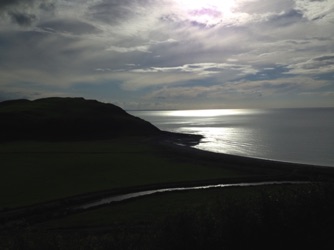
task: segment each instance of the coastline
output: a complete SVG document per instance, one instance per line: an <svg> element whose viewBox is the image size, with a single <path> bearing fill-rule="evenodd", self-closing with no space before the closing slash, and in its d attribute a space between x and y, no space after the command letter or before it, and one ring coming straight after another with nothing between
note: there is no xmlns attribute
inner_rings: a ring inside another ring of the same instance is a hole
<svg viewBox="0 0 334 250"><path fill-rule="evenodd" d="M205 137L196 148L208 151L242 156L267 160L289 162L298 164L330 167L334 167L334 161L331 148L333 148L333 128L334 122L331 110L323 109L327 112L315 112L319 109L308 108L304 109L263 109L259 110L249 109L245 109L239 112L224 113L224 109L218 109L213 112L202 110L184 110L166 113L158 111L132 112L163 130L184 133L192 133L202 135ZM317 120L312 118L317 116Z"/></svg>
<svg viewBox="0 0 334 250"><path fill-rule="evenodd" d="M177 155L188 157L193 160L204 160L214 164L227 165L231 167L241 168L243 170L261 170L259 171L268 170L274 170L283 171L289 175L298 175L315 180L321 176L325 179L329 178L331 181L334 177L334 167L328 166L317 165L282 161L249 157L208 151L192 147L198 144L200 140L205 137L197 135L186 134L167 132L165 136L154 141L154 144ZM178 140L174 141L176 137Z"/></svg>
<svg viewBox="0 0 334 250"><path fill-rule="evenodd" d="M155 183L147 185L133 186L112 189L86 193L82 194L27 206L0 211L0 219L5 223L0 230L6 229L6 225L16 225L21 226L21 223L37 223L41 221L60 218L78 212L71 209L83 204L107 197L116 195L120 195L133 192L145 191L154 189L187 187L203 185L229 184L247 182L286 181L304 181L312 183L325 183L334 181L334 168L329 167L290 163L252 158L205 151L190 147L200 140L201 136L196 136L184 134L178 134L167 132L161 135L151 137L146 141L159 148L159 152L163 152L165 157L173 158L177 161L198 162L214 167L218 167L236 170L244 173L244 176L212 179L205 179L189 181L183 181L159 183Z"/></svg>
<svg viewBox="0 0 334 250"><path fill-rule="evenodd" d="M324 162L326 163L317 162L313 161L312 163L310 162L298 160L294 159L294 160L281 159L275 158L271 158L269 157L267 158L259 156L255 156L234 154L227 153L216 151L216 152L201 148L202 147L193 147L196 149L207 152L220 154L225 155L229 155L238 157L242 157L252 159L262 160L264 161L277 162L290 164L299 165L312 166L324 168L334 168L334 163L328 163L328 161ZM195 145L196 146L200 144Z"/></svg>

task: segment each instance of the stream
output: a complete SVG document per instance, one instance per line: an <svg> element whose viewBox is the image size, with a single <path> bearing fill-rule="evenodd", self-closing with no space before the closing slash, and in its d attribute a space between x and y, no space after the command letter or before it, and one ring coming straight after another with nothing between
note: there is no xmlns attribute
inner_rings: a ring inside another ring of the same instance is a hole
<svg viewBox="0 0 334 250"><path fill-rule="evenodd" d="M135 192L130 193L126 194L116 195L98 200L98 201L87 203L76 208L78 210L84 210L116 202L119 202L139 197L146 196L158 193L172 192L192 190L200 190L217 188L234 187L245 187L258 186L267 185L290 184L302 184L308 182L296 181L268 181L266 182L259 182L224 184L209 185L189 187L185 187L167 188L151 190Z"/></svg>

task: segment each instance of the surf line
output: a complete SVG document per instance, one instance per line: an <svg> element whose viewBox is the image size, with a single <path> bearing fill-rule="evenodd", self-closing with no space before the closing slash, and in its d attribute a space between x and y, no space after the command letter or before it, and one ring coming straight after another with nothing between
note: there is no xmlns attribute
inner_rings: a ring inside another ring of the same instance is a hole
<svg viewBox="0 0 334 250"><path fill-rule="evenodd" d="M207 185L201 186L185 187L167 188L151 190L135 192L130 193L126 194L116 195L98 200L99 201L92 202L76 207L75 210L84 210L100 206L105 205L116 202L119 202L139 197L146 196L158 193L173 192L181 191L196 190L213 189L217 188L234 187L244 187L259 186L268 185L291 184L301 184L309 182L297 181L272 181L268 182L257 182L241 183L225 184Z"/></svg>

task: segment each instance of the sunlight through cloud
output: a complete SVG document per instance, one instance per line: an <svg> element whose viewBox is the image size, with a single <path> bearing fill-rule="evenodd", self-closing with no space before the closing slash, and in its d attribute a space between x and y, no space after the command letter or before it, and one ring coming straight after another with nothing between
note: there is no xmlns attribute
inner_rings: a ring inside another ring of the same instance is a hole
<svg viewBox="0 0 334 250"><path fill-rule="evenodd" d="M220 23L224 19L231 17L233 13L233 9L237 6L235 0L227 0L223 1L215 0L206 1L202 0L193 1L189 0L183 0L181 1L177 1L178 6L184 13L188 18L189 20L200 23L208 25L214 25Z"/></svg>

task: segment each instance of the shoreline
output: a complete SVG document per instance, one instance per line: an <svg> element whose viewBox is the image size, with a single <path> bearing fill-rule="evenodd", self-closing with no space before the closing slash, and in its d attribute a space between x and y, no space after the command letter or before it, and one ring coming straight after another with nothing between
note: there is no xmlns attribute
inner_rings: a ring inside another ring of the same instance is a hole
<svg viewBox="0 0 334 250"><path fill-rule="evenodd" d="M197 144L203 136L199 135L185 134L163 131L161 135L151 137L146 141L154 146L161 148L167 156L174 157L178 160L185 160L190 162L199 161L214 167L220 167L233 169L242 171L249 174L241 177L231 177L212 179L205 179L189 181L183 181L163 183L155 183L146 185L125 187L91 192L49 201L27 206L10 208L9 207L8 211L20 210L41 205L54 204L59 202L66 203L70 201L85 199L89 197L114 194L116 195L128 192L171 187L173 188L183 186L220 184L221 183L228 184L240 182L275 181L295 181L330 182L334 182L334 167L305 164L255 158L207 151L191 147Z"/></svg>
<svg viewBox="0 0 334 250"><path fill-rule="evenodd" d="M334 181L334 167L301 163L282 161L267 159L255 158L246 156L234 155L218 152L208 151L192 147L199 144L201 139L205 137L201 135L183 134L179 133L167 132L164 137L159 137L159 140L153 140L154 144L177 155L190 158L193 160L197 159L198 160L208 161L210 163L216 164L227 165L233 168L239 168L242 170L256 170L262 171L265 170L276 170L280 172L284 171L287 175L301 175L304 177L309 176L306 178L315 179L324 178L325 181L328 177L330 181ZM177 142L174 138L178 138Z"/></svg>
<svg viewBox="0 0 334 250"><path fill-rule="evenodd" d="M311 163L295 161L283 160L278 159L264 158L253 156L241 155L225 153L224 152L212 151L200 148L194 147L192 148L202 151L211 153L215 153L224 155L228 155L237 157L241 157L245 158L261 160L266 161L274 162L278 162L284 164L290 164L301 165L318 167L325 168L334 168L334 165L329 165L318 163ZM197 145L199 145L198 143Z"/></svg>
<svg viewBox="0 0 334 250"><path fill-rule="evenodd" d="M334 179L334 168L321 166L283 162L245 157L205 151L191 147L201 136L168 133L164 133L163 136L153 137L149 138L148 142L154 146L162 149L160 153L177 160L184 160L190 162L200 162L213 167L219 167L232 169L244 172L245 176L210 179L201 179L190 181L182 181L163 183L156 183L138 186L131 186L93 192L84 193L77 195L27 206L13 208L0 211L0 218L6 225L16 222L20 225L22 219L29 221L32 217L32 223L39 222L39 218L56 219L73 213L70 208L86 203L98 200L108 196L118 195L155 189L187 187L202 185L229 184L244 182L285 181L304 181L312 183L333 183ZM0 230L4 230L7 226L0 228Z"/></svg>

